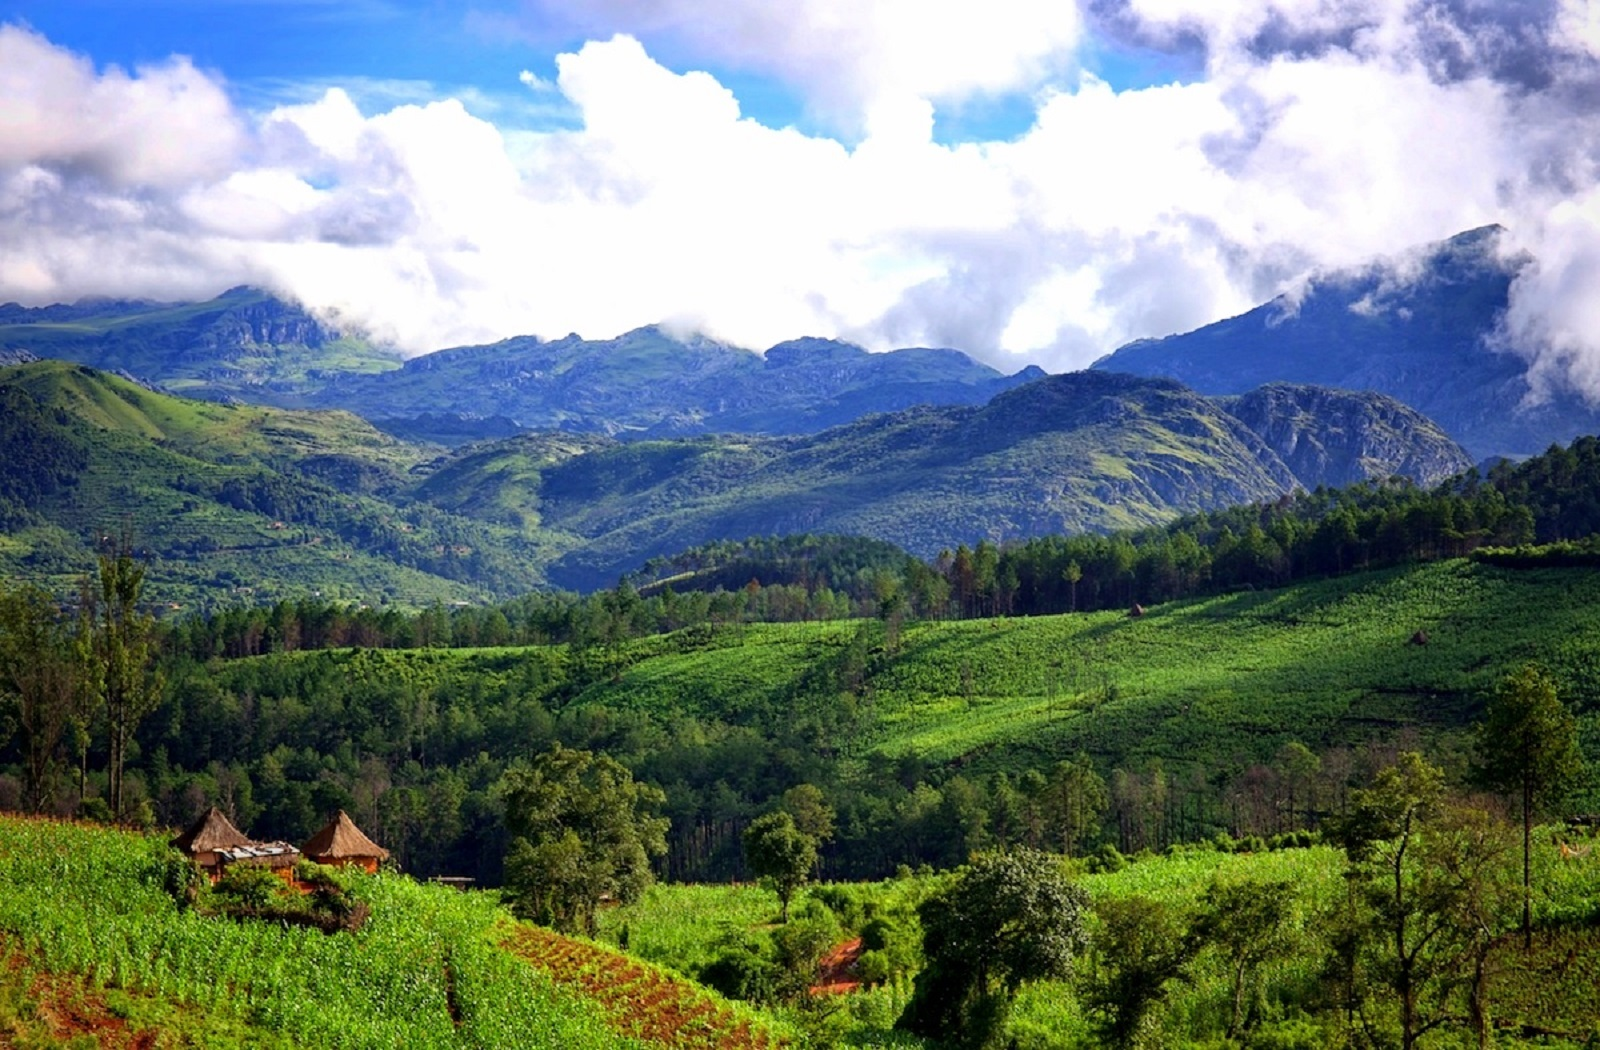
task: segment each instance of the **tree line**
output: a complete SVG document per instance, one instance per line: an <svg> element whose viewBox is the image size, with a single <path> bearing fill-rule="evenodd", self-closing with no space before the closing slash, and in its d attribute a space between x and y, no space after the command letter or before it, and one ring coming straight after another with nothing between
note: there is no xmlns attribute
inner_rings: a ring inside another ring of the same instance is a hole
<svg viewBox="0 0 1600 1050"><path fill-rule="evenodd" d="M163 646L197 660L345 646L411 648L562 644L589 650L688 627L873 617L890 621L1037 615L1115 609L1468 555L1510 566L1593 564L1599 560L1591 539L1600 529L1600 438L1586 437L1516 465L1501 461L1484 473L1474 470L1428 491L1399 478L1287 496L1275 501L1186 516L1162 527L1103 535L1051 536L1001 545L984 539L922 561L872 539L810 535L722 541L649 562L608 590L588 595L543 591L493 606L435 606L414 612L308 599L260 607L234 607L164 625Z"/></svg>

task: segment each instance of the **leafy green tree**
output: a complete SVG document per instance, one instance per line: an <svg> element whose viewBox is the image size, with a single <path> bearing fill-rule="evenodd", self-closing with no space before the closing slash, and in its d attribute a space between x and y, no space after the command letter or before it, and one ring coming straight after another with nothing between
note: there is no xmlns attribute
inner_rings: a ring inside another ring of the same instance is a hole
<svg viewBox="0 0 1600 1050"><path fill-rule="evenodd" d="M1564 796L1583 773L1583 760L1578 747L1575 718L1560 704L1554 681L1540 669L1527 665L1502 679L1490 700L1477 736L1477 773L1482 782L1492 789L1514 796L1519 803L1523 829L1523 893L1522 926L1525 948L1532 948L1531 840L1533 819L1541 809Z"/></svg>
<svg viewBox="0 0 1600 1050"><path fill-rule="evenodd" d="M630 772L611 757L556 746L526 766L507 770L501 782L505 824L510 840L505 860L505 884L517 914L557 929L594 934L596 908L608 896L627 903L637 899L652 881L651 858L665 853L666 818L654 815L665 797L658 789L634 781Z"/></svg>
<svg viewBox="0 0 1600 1050"><path fill-rule="evenodd" d="M162 677L154 668L156 645L154 617L138 609L147 567L134 558L130 540L126 536L110 543L98 559L98 572L94 584L85 587L83 616L88 630L89 686L105 715L108 743L109 808L114 819L125 819L125 770L129 747L139 723L159 706L163 691Z"/></svg>
<svg viewBox="0 0 1600 1050"><path fill-rule="evenodd" d="M1484 965L1508 897L1504 890L1510 845L1484 812L1453 801L1446 795L1443 772L1414 752L1406 752L1376 776L1372 787L1353 792L1351 809L1331 830L1349 858L1349 910L1342 934L1352 1016L1361 1019L1368 1042L1386 1042L1385 1029L1396 1030L1400 1047L1410 1050L1429 1034L1460 1019L1459 993L1468 990L1473 1014L1483 1016ZM1393 993L1395 1010L1392 1028L1367 1010L1370 991Z"/></svg>
<svg viewBox="0 0 1600 1050"><path fill-rule="evenodd" d="M925 901L918 910L924 929L923 947L926 964L916 978L914 994L896 1026L927 1038L949 1040L963 1047L990 1047L1001 1037L1011 1001L1026 982L1066 978L1084 943L1083 917L1088 895L1068 879L1058 858L1028 848L976 855L947 888Z"/></svg>
<svg viewBox="0 0 1600 1050"><path fill-rule="evenodd" d="M28 586L12 591L0 587L0 697L20 733L24 782L24 807L38 813L47 807L57 753L72 714L81 676L69 624L63 620L51 597L37 587Z"/></svg>
<svg viewBox="0 0 1600 1050"><path fill-rule="evenodd" d="M781 802L782 809L790 815L799 830L815 839L819 846L831 840L834 834L835 812L820 789L813 784L803 783L784 791Z"/></svg>
<svg viewBox="0 0 1600 1050"><path fill-rule="evenodd" d="M1214 880L1203 898L1201 913L1195 924L1194 933L1201 943L1219 952L1227 962L1232 995L1232 1011L1226 1035L1229 1039L1240 1038L1246 1027L1245 1002L1247 993L1265 963L1287 952L1291 946L1289 933L1296 895L1292 883L1278 880L1225 882Z"/></svg>
<svg viewBox="0 0 1600 1050"><path fill-rule="evenodd" d="M770 882L778 894L781 903L783 922L788 923L790 902L794 894L808 879L817 862L817 839L796 827L795 820L788 812L782 810L756 818L745 831L743 841L746 862L757 876Z"/></svg>
<svg viewBox="0 0 1600 1050"><path fill-rule="evenodd" d="M1069 611L1077 612L1077 587L1083 576L1082 566L1075 560L1071 560L1062 571L1062 580L1068 584L1070 602Z"/></svg>
<svg viewBox="0 0 1600 1050"><path fill-rule="evenodd" d="M1110 801L1106 783L1094 768L1086 753L1080 753L1074 760L1060 762L1051 772L1043 788L1042 803L1042 817L1047 844L1067 854L1076 854L1098 834Z"/></svg>
<svg viewBox="0 0 1600 1050"><path fill-rule="evenodd" d="M1163 998L1172 982L1181 979L1197 951L1198 942L1191 936L1187 917L1175 906L1163 900L1137 895L1104 900L1095 907L1100 926L1094 938L1094 968L1088 979L1087 1000L1100 1017L1100 1032L1109 1044L1121 1048L1137 1046L1153 1007Z"/></svg>

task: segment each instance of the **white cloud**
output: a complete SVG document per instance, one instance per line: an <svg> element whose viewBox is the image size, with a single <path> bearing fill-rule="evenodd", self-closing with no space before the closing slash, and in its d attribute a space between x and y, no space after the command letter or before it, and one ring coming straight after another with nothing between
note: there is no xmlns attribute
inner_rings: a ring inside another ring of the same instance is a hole
<svg viewBox="0 0 1600 1050"><path fill-rule="evenodd" d="M52 46L44 38L14 25L0 26L0 170L39 164L82 172L121 186L169 187L223 174L235 163L243 140L240 125L222 88L181 58L131 74L114 67L98 75L89 61Z"/></svg>
<svg viewBox="0 0 1600 1050"><path fill-rule="evenodd" d="M1077 5L1059 0L993 0L980 6L964 0L801 0L777 5L767 0L594 0L580 5L551 0L527 0L531 24L543 26L555 22L601 37L621 32L685 55L686 60L753 70L783 80L797 89L817 113L858 130L877 106L910 98L945 101L972 95L1031 89L1070 62L1083 28Z"/></svg>
<svg viewBox="0 0 1600 1050"><path fill-rule="evenodd" d="M1204 33L1211 51L1205 80L1123 92L1088 75L1038 91L1034 125L1012 141L948 146L932 141L932 100L982 88L1033 83L1032 65L1056 61L1075 37L1079 20L1005 7L959 70L892 53L885 28L903 9L813 3L815 30L779 48L777 67L850 39L854 58L882 57L881 82L854 87L865 137L853 145L745 119L735 94L708 72L672 73L631 36L590 43L558 60L554 94L579 117L571 130L506 133L450 99L366 113L342 90L251 118L231 108L220 86L182 61L130 73L94 67L25 30L0 29L0 86L26 104L0 113L0 297L39 302L95 293L198 297L244 281L267 284L415 352L518 334L603 336L666 320L756 348L804 334L844 336L872 346L954 345L1006 366L1078 367L1129 339L1190 329L1300 286L1313 268L1349 265L1500 220L1544 262L1519 283L1509 329L1544 356L1540 368L1599 382L1600 324L1582 292L1600 276L1600 119L1568 88L1596 65L1581 49L1582 31L1560 23L1566 65L1549 91L1503 80L1489 65L1443 76L1411 6L1374 0L1284 0L1268 8L1142 0L1130 11L1141 33ZM777 7L732 4L731 49L777 38ZM1263 49L1267 32L1326 35L1327 47ZM687 11L666 3L638 18L686 34ZM935 53L958 18L927 30ZM835 61L812 76L857 77Z"/></svg>

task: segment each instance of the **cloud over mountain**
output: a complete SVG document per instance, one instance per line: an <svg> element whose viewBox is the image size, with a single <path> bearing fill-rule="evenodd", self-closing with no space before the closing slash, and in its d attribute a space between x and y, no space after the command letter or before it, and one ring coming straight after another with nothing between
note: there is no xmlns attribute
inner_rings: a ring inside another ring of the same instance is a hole
<svg viewBox="0 0 1600 1050"><path fill-rule="evenodd" d="M572 30L604 36L559 57L554 88L577 115L575 128L505 132L449 99L364 114L344 91L260 114L241 110L220 78L178 58L145 69L100 69L27 29L0 26L0 95L0 167L0 296L35 303L92 294L193 297L245 282L267 285L414 351L523 333L603 337L662 320L756 347L802 334L841 336L870 346L955 345L1001 366L1078 367L1128 339L1188 329L1245 309L1323 268L1346 266L1494 221L1540 260L1517 283L1503 338L1535 358L1547 381L1600 384L1600 318L1590 294L1600 275L1600 33L1584 0L1457 0L1091 1L1075 6L1003 4L976 23L969 5L853 5L814 0L785 10L741 0L715 6L607 1L566 16ZM745 116L734 93L712 73L668 69L658 53L680 68L744 69L785 82L842 135L768 127ZM1025 92L1034 119L1021 135L948 145L934 138L935 110L1001 92ZM1187 82L1120 89L1082 69L1095 48L1187 55L1196 73Z"/></svg>

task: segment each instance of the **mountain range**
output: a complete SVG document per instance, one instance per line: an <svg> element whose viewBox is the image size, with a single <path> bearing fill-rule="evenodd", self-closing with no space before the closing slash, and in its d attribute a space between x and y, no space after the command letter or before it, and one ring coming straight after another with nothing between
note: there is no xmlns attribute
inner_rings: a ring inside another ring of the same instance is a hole
<svg viewBox="0 0 1600 1050"><path fill-rule="evenodd" d="M1382 392L1414 407L1438 423L1477 460L1495 457L1521 458L1600 430L1600 413L1576 392L1558 389L1532 399L1527 357L1504 344L1499 332L1514 280L1533 260L1499 250L1502 228L1493 226L1462 233L1401 263L1380 263L1316 277L1300 295L1279 297L1244 314L1183 334L1131 343L1100 359L1094 369L1173 378L1205 394L1236 395L1273 381Z"/></svg>
<svg viewBox="0 0 1600 1050"><path fill-rule="evenodd" d="M607 585L648 559L720 539L821 532L868 536L925 556L961 543L1146 526L1182 513L1399 474L1429 485L1491 455L1522 455L1600 426L1600 417L1574 395L1529 406L1525 360L1492 347L1515 277L1529 261L1499 252L1499 228L1482 228L1426 249L1405 265L1386 263L1317 277L1302 292L1191 333L1125 345L1083 373L1049 376L1034 367L1007 376L955 350L915 348L876 354L832 339L796 339L757 353L654 325L603 341L522 337L403 360L260 290L236 289L203 304L95 300L40 308L0 305L0 385L9 415L0 432L0 564L19 574L59 579L98 539L126 524L170 567L169 583L188 594L253 587L252 593L316 590L381 602L472 600L548 584L586 589Z"/></svg>
<svg viewBox="0 0 1600 1050"><path fill-rule="evenodd" d="M216 400L237 400L288 408L335 408L353 411L401 437L450 444L509 435L525 429L667 436L716 432L811 434L870 414L925 404L982 404L996 393L1045 374L1034 365L1008 377L956 350L914 348L876 354L840 341L807 338L783 342L759 354L694 334L676 335L654 325L607 340L515 338L488 345L450 348L403 361L257 289L237 288L207 303L173 304L104 300L30 309L13 304L0 306L0 353L59 358L134 376L170 392Z"/></svg>
<svg viewBox="0 0 1600 1050"><path fill-rule="evenodd" d="M67 581L101 539L126 528L156 559L153 577L193 599L220 589L261 598L304 592L399 604L512 595L545 583L586 590L609 585L650 558L715 540L790 533L848 533L889 541L923 556L964 543L1149 525L1176 515L1400 472L1429 483L1468 467L1466 455L1423 416L1382 396L1276 386L1233 400L1203 398L1173 381L1100 373L1048 376L1003 392L981 406L926 406L869 416L815 435L661 438L624 441L602 435L540 432L471 445L445 456L385 434L353 414L224 404L179 398L85 366L43 360L0 370L7 422L0 429L0 562L11 575Z"/></svg>

